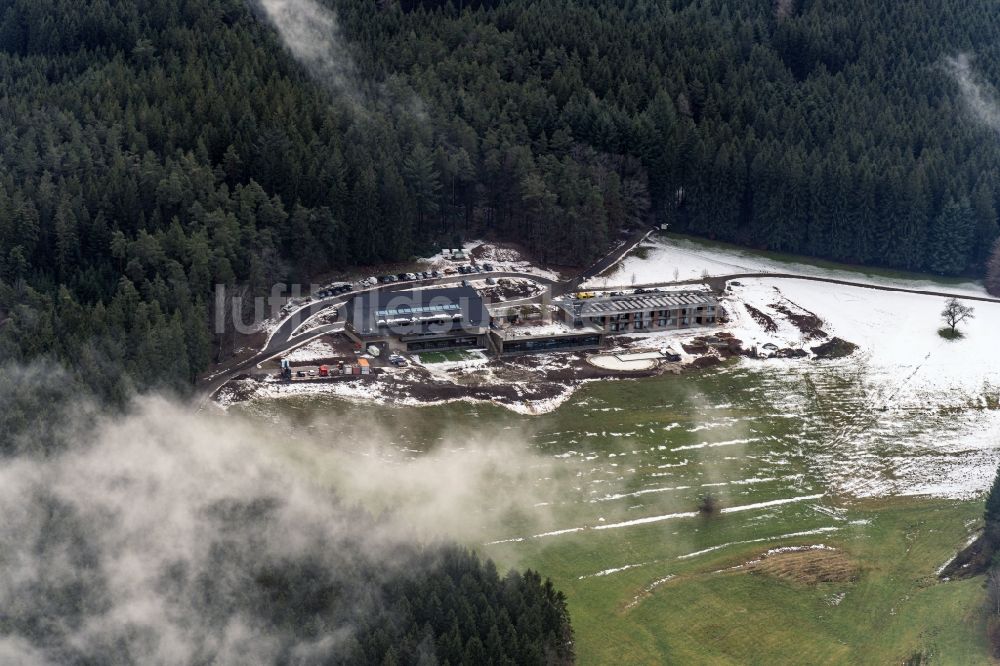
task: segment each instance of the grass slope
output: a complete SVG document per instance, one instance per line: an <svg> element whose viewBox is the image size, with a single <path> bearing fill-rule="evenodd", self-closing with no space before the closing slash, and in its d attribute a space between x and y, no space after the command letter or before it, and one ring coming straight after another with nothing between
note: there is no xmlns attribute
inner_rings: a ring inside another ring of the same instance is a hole
<svg viewBox="0 0 1000 666"><path fill-rule="evenodd" d="M458 362L468 360L476 360L478 356L462 350L443 350L445 351L422 352L418 354L422 363L431 363Z"/></svg>
<svg viewBox="0 0 1000 666"><path fill-rule="evenodd" d="M865 504L852 509L852 518L865 515L871 522L833 535L811 536L723 549L679 564L677 560L600 577L579 579L574 573L590 566L611 547L634 559L671 536L663 527L637 530L619 545L570 543L544 548L528 562L553 576L557 585L569 595L580 664L642 664L663 663L710 664L898 664L919 654L932 663L955 664L987 663L984 626L979 611L983 593L980 579L940 583L933 574L967 536L966 521L975 519L982 510L978 502L952 502L909 498ZM756 558L771 547L820 543L836 548L861 571L856 580L808 585L757 571L725 570ZM642 590L669 571L677 576L642 596ZM803 526L793 519L783 528L794 532Z"/></svg>

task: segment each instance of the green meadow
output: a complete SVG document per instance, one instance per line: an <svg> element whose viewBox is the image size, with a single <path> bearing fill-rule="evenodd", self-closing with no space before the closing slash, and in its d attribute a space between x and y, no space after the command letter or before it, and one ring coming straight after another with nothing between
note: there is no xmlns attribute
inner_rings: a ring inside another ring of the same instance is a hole
<svg viewBox="0 0 1000 666"><path fill-rule="evenodd" d="M423 352L419 353L420 362L435 364L435 363L454 362L477 359L478 355L459 349L457 350L448 350Z"/></svg>
<svg viewBox="0 0 1000 666"><path fill-rule="evenodd" d="M350 478L353 461L372 457L337 425L361 420L387 442L383 463L405 474L406 465L437 464L453 477L465 473L478 479L475 495L460 495L454 514L440 526L501 566L536 567L569 596L580 664L989 664L981 616L982 581L938 582L936 572L978 528L983 506L974 492L944 493L925 489L965 464L986 464L940 437L944 427L959 442L963 429L981 417L977 412L942 414L938 409L885 413L872 398L874 390L851 360L840 364L728 366L702 374L587 384L554 413L533 417L520 416L494 405L455 403L421 409L358 405L322 396L255 402L239 409L349 455L330 467L329 474L352 479L348 497L371 505L380 503L378 486ZM429 501L426 490L409 498L404 483L392 496L403 507ZM477 447L500 448L484 469L473 470ZM714 515L698 514L699 503L708 494L720 508ZM937 441L949 454L929 453ZM413 475L434 473L425 467L413 467Z"/></svg>

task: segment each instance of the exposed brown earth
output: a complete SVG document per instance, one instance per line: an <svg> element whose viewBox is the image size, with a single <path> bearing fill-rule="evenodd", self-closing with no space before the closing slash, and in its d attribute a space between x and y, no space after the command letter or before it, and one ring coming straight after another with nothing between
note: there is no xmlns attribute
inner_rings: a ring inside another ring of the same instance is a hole
<svg viewBox="0 0 1000 666"><path fill-rule="evenodd" d="M819 583L842 582L849 582L857 579L861 568L840 550L809 549L767 554L747 564L744 568L754 574L766 575L789 582L807 585L815 585Z"/></svg>
<svg viewBox="0 0 1000 666"><path fill-rule="evenodd" d="M765 332L772 333L777 332L777 326L772 318L755 307L748 304L744 304L746 309L754 320L761 325Z"/></svg>
<svg viewBox="0 0 1000 666"><path fill-rule="evenodd" d="M857 350L857 345L837 337L835 337L828 341L815 347L811 347L811 350L817 358L826 359L842 358L850 355Z"/></svg>
<svg viewBox="0 0 1000 666"><path fill-rule="evenodd" d="M530 297L538 293L542 289L538 285L526 280L513 280L505 278L500 278L495 286L488 286L479 290L482 295L489 300L494 301L511 300Z"/></svg>
<svg viewBox="0 0 1000 666"><path fill-rule="evenodd" d="M802 312L796 312L785 305L780 303L770 305L775 310L783 314L806 336L813 339L821 339L827 337L827 333L821 329L824 323L817 315L801 308Z"/></svg>

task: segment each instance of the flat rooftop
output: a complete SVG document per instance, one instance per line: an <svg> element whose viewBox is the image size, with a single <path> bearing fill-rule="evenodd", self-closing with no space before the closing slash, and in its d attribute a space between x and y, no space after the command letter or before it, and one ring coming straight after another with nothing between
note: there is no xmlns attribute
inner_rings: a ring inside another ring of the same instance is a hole
<svg viewBox="0 0 1000 666"><path fill-rule="evenodd" d="M666 292L595 297L588 299L567 299L556 302L562 307L571 311L575 316L590 317L637 311L668 310L680 308L717 306L718 302L712 293L705 291L686 291L684 292Z"/></svg>
<svg viewBox="0 0 1000 666"><path fill-rule="evenodd" d="M554 320L548 323L539 325L513 325L502 328L498 333L505 339L541 338L574 335L581 335L591 333L603 333L602 329L593 326L575 327L560 321Z"/></svg>
<svg viewBox="0 0 1000 666"><path fill-rule="evenodd" d="M432 325L436 330L444 328L451 330L484 328L488 323L489 317L479 293L468 287L454 287L396 291L377 290L357 296L346 305L346 315L358 333L371 335L383 332L418 332ZM386 331L399 327L399 331Z"/></svg>

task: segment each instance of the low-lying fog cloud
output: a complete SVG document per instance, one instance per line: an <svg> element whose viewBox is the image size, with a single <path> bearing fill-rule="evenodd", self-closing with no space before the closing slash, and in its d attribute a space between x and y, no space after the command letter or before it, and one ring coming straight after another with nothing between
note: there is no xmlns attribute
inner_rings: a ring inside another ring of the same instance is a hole
<svg viewBox="0 0 1000 666"><path fill-rule="evenodd" d="M399 78L391 75L384 81L371 80L362 76L358 69L350 41L344 35L335 12L316 0L247 0L255 6L259 7L293 57L302 65L313 78L328 89L336 99L346 102L357 119L365 119L373 109L384 114L393 121L407 120L420 125L425 123L427 116L424 102L416 92Z"/></svg>
<svg viewBox="0 0 1000 666"><path fill-rule="evenodd" d="M973 68L969 54L961 53L954 57L947 57L944 62L946 70L956 82L960 91L964 105L976 120L996 131L1000 132L1000 99L998 99L996 89L978 75Z"/></svg>
<svg viewBox="0 0 1000 666"><path fill-rule="evenodd" d="M125 416L103 417L82 427L64 429L70 439L62 452L8 456L0 471L0 663L268 663L293 656L293 663L327 663L339 642L350 638L356 618L378 607L377 579L408 568L419 554L413 544L436 536L470 534L531 499L529 493L496 493L477 510L470 498L491 492L492 484L521 481L535 474L536 461L497 447L442 445L443 452L385 464L393 455L364 424L344 435L353 453L347 458L329 446L299 439L288 444L244 417L195 414L187 407L162 398L144 398ZM341 611L336 620L305 638L289 619L273 616L279 606L267 594L283 594L291 584L280 577L288 570L319 588L335 590ZM354 499L379 500L389 511L375 520L337 497L334 486Z"/></svg>
<svg viewBox="0 0 1000 666"><path fill-rule="evenodd" d="M348 45L341 32L335 13L313 0L256 0L293 56L318 80L359 108L365 98L356 70L356 66Z"/></svg>

